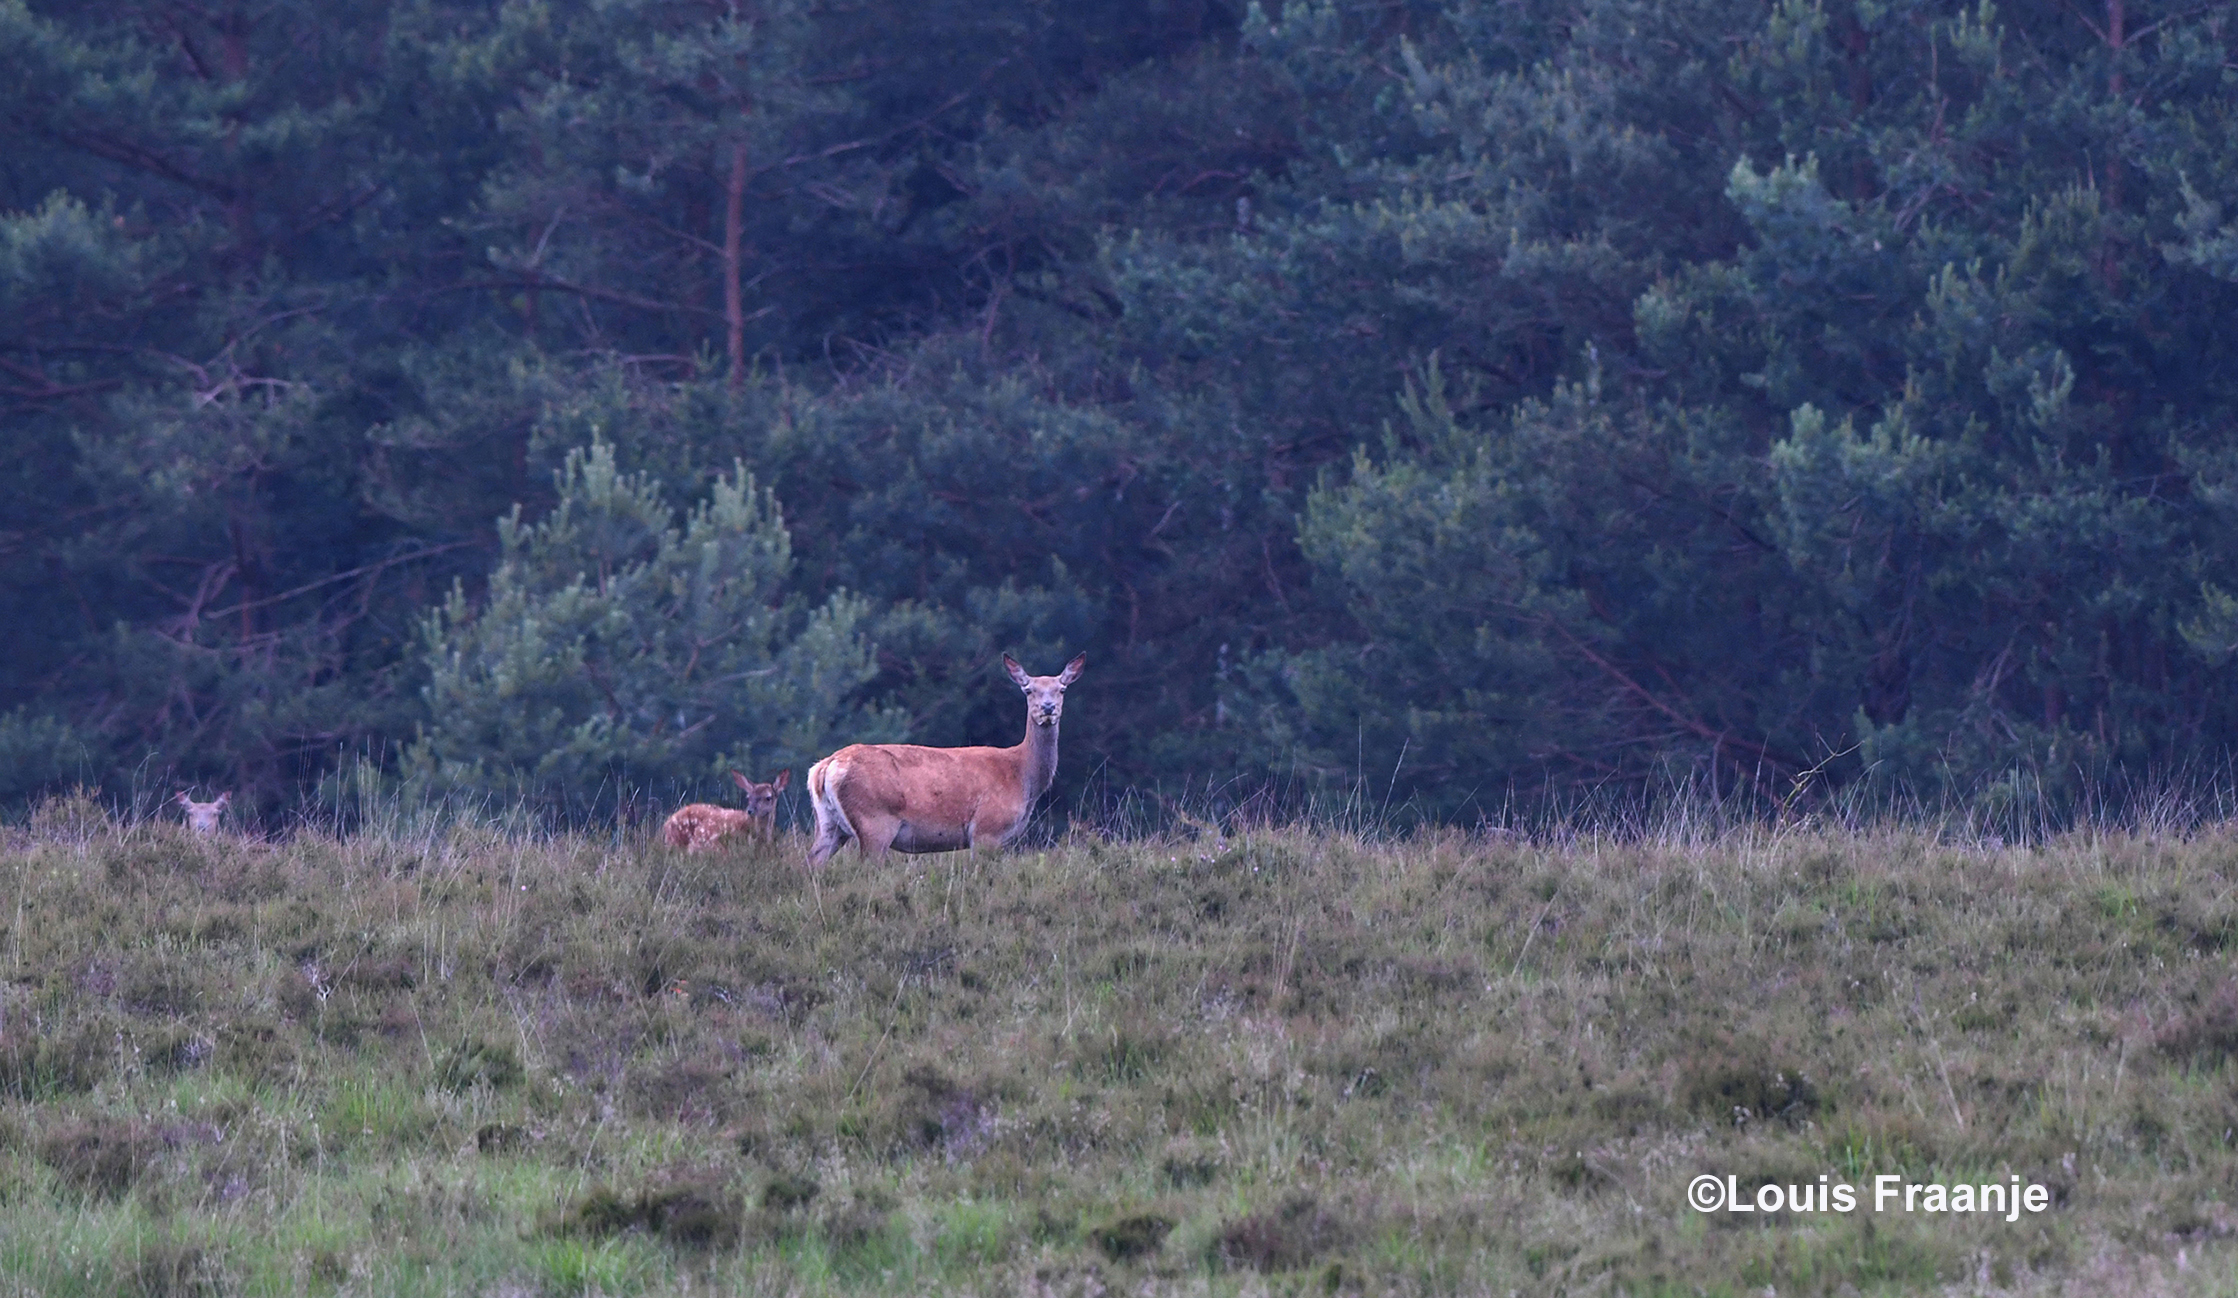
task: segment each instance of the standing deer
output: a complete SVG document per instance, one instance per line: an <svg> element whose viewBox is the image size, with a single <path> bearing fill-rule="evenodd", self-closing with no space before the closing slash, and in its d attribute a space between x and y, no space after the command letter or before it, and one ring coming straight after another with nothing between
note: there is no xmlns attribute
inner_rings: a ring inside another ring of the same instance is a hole
<svg viewBox="0 0 2238 1298"><path fill-rule="evenodd" d="M774 839L777 795L790 783L790 769L780 771L774 781L756 784L734 769L729 774L746 795L746 809L735 810L704 803L689 804L676 811L666 822L662 833L666 844L694 853L712 850L733 836L748 835L766 842Z"/></svg>
<svg viewBox="0 0 2238 1298"><path fill-rule="evenodd" d="M1009 843L1023 828L1035 803L1052 783L1058 762L1058 736L1064 693L1085 667L1084 652L1054 676L1029 676L1009 654L1003 656L1004 669L1027 697L1026 737L1017 746L940 748L898 744L847 746L815 764L808 774L808 789L816 820L816 833L808 855L809 867L821 866L849 839L867 856L881 859L890 849L918 855Z"/></svg>
<svg viewBox="0 0 2238 1298"><path fill-rule="evenodd" d="M174 802L183 809L186 823L193 833L205 835L217 833L219 819L230 803L230 791L221 792L215 799L207 802L196 802L190 798L188 791L182 790L175 795Z"/></svg>

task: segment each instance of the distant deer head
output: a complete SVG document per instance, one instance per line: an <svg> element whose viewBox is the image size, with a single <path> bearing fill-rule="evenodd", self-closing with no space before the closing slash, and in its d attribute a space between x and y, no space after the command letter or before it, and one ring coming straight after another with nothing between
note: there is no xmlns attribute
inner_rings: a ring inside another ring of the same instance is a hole
<svg viewBox="0 0 2238 1298"><path fill-rule="evenodd" d="M664 825L663 838L670 846L697 853L712 850L731 837L744 835L769 840L775 837L775 812L778 795L789 785L790 769L781 771L773 781L756 784L735 769L729 774L747 797L744 811L701 803L689 804L675 812Z"/></svg>
<svg viewBox="0 0 2238 1298"><path fill-rule="evenodd" d="M197 802L191 799L187 791L181 790L172 800L183 809L187 825L194 833L206 835L217 832L219 819L230 803L230 791L221 792L215 799L207 802Z"/></svg>

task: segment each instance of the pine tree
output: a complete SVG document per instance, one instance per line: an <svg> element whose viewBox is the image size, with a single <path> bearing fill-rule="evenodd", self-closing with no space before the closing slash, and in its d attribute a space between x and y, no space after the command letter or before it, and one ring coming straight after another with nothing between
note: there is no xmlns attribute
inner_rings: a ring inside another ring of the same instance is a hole
<svg viewBox="0 0 2238 1298"><path fill-rule="evenodd" d="M502 557L479 606L459 587L424 626L427 722L406 757L409 775L431 789L492 794L574 812L601 810L648 796L664 801L735 768L761 777L815 760L843 740L898 737L898 718L862 709L855 695L875 670L864 601L841 593L812 608L785 593L794 560L776 500L738 465L679 519L646 476L622 473L610 443L596 441L569 454L557 481L558 505L535 523L516 510L498 524Z"/></svg>

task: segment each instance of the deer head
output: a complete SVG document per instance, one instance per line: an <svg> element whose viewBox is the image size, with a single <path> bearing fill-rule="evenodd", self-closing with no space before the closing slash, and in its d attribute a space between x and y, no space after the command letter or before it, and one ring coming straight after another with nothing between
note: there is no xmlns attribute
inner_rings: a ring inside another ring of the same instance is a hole
<svg viewBox="0 0 2238 1298"><path fill-rule="evenodd" d="M1005 653L1002 660L1007 673L1026 695L1029 726L1054 727L1061 718L1065 689L1078 678L1085 665L1085 652L1077 656L1056 676L1030 676L1010 654Z"/></svg>
<svg viewBox="0 0 2238 1298"><path fill-rule="evenodd" d="M181 790L172 800L183 809L186 822L190 829L197 834L211 834L216 832L219 818L230 803L230 791L221 792L215 799L207 802L197 802L191 799L187 791Z"/></svg>
<svg viewBox="0 0 2238 1298"><path fill-rule="evenodd" d="M781 771L773 781L765 783L755 783L736 770L730 771L731 777L745 795L745 813L754 820L773 820L778 795L789 785L790 768Z"/></svg>

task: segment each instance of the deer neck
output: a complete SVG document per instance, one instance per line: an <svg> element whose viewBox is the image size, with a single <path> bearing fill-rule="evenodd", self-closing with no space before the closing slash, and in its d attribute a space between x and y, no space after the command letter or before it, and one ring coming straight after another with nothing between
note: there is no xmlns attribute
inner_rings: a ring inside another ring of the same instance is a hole
<svg viewBox="0 0 2238 1298"><path fill-rule="evenodd" d="M1028 807L1051 786L1057 766L1059 750L1057 723L1046 726L1036 725L1029 714L1025 737L1018 749L1022 788Z"/></svg>

